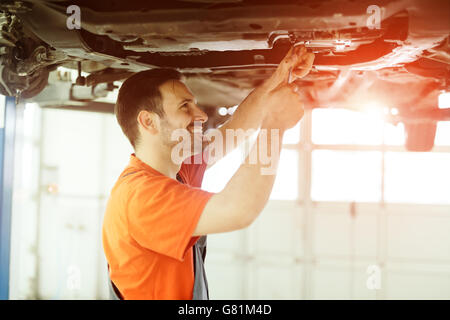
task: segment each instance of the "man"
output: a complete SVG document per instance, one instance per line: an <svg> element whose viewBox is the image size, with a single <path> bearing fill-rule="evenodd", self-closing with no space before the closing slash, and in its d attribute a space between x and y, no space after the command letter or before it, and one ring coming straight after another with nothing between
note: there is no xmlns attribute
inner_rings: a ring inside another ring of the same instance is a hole
<svg viewBox="0 0 450 320"><path fill-rule="evenodd" d="M204 153L196 155L193 147L183 158L184 162L175 161L173 151L180 141L172 141L172 134L177 130L188 130L191 145L203 140L201 125L209 118L196 104L195 98L181 80L180 74L173 70L157 69L138 73L126 80L120 89L115 111L119 124L135 150L128 165L119 177L110 195L103 223L103 246L108 263L110 279L116 294L122 299L208 299L207 283L203 268L203 261L205 254L205 235L236 230L249 226L263 209L269 197L276 174L262 174L265 165L257 155L254 162L245 161L240 167L221 192L213 194L200 189L204 171L213 164ZM290 80L305 76L311 68L314 56L303 47L292 47L272 76L250 94L239 106L230 120L217 130L223 133L214 139L226 139L225 130L260 128L260 132L270 132L264 136L260 133L249 157L258 153L258 145L270 151L270 156L278 162L280 149L271 147L281 145L284 130L294 126L303 116L302 103L295 86ZM228 148L219 156L215 155L214 162L232 150ZM270 134L274 129L278 135Z"/></svg>

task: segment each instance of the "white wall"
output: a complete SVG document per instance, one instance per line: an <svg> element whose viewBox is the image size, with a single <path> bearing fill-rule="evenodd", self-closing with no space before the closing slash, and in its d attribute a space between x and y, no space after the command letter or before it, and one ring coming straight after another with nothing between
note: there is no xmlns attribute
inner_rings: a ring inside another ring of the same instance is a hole
<svg viewBox="0 0 450 320"><path fill-rule="evenodd" d="M25 189L17 186L13 212L13 241L11 283L11 298L68 299L99 299L108 298L106 266L101 244L101 225L107 198L114 182L128 162L131 149L116 123L113 114L105 114L36 108L37 128L33 140L25 141L21 144L32 145L36 152L32 157L25 160L38 173L24 179L34 180L39 187ZM19 193L26 195L26 199L16 199ZM49 186L57 187L57 191L49 191ZM21 159L21 155L17 153L17 160ZM22 232L26 228L33 232ZM22 261L29 260L25 265Z"/></svg>

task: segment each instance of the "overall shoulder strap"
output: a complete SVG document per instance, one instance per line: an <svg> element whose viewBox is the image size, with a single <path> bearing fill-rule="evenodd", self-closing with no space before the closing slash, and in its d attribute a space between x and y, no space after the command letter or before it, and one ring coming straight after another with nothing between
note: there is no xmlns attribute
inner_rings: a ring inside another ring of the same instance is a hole
<svg viewBox="0 0 450 320"><path fill-rule="evenodd" d="M193 300L209 300L209 295L208 284L205 270L204 265L204 261L206 254L206 247L207 237L202 235L196 243L193 248L194 252L194 270L195 278L193 290Z"/></svg>
<svg viewBox="0 0 450 320"><path fill-rule="evenodd" d="M207 237L202 235L198 240L193 247L194 271L194 278L195 276L193 291L193 300L209 300L209 295L208 284L205 270L204 266L204 262L206 255L206 251ZM176 177L179 182L184 183L184 182L179 174L177 174Z"/></svg>

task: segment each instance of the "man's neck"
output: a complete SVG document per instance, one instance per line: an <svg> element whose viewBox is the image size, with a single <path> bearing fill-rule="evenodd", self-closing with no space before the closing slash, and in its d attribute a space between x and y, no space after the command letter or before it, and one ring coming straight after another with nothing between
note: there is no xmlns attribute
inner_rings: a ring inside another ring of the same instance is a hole
<svg viewBox="0 0 450 320"><path fill-rule="evenodd" d="M176 164L172 161L171 156L171 151L164 148L158 147L153 148L136 148L135 153L136 157L143 162L164 175L174 179L176 179L176 175L180 169L181 164Z"/></svg>

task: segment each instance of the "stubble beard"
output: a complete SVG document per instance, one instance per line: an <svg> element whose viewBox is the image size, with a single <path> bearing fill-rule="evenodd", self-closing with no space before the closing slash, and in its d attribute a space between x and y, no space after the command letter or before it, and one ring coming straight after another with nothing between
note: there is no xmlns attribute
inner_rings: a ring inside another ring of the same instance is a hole
<svg viewBox="0 0 450 320"><path fill-rule="evenodd" d="M170 124L166 119L162 119L164 120L161 120L161 130L162 144L169 150L171 150L181 142L187 144L185 148L190 150L191 155L194 154L194 139L195 139L199 140L203 138L199 137L196 137L194 133L191 132L186 129L183 130L185 130L189 133L190 137L189 141L176 140L172 140L171 137L173 131L178 129L180 128L173 128ZM202 143L197 141L196 145L200 144Z"/></svg>

